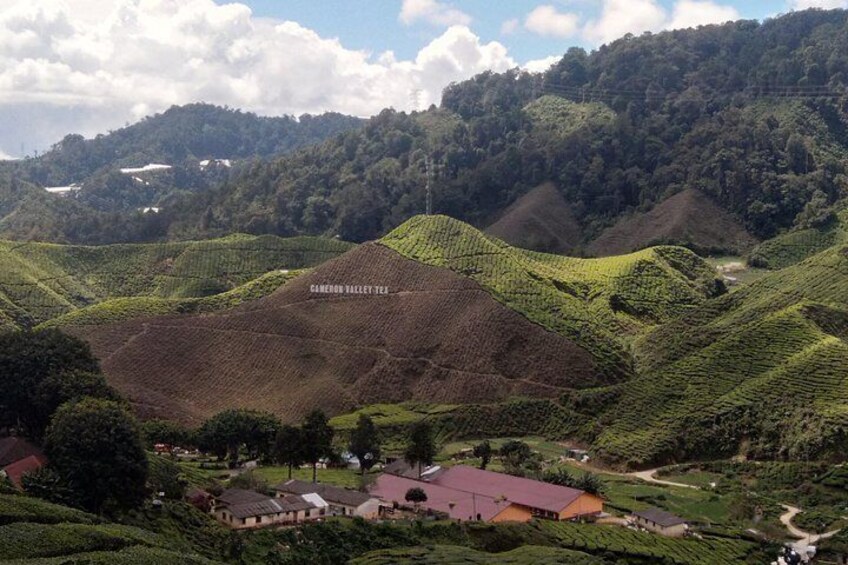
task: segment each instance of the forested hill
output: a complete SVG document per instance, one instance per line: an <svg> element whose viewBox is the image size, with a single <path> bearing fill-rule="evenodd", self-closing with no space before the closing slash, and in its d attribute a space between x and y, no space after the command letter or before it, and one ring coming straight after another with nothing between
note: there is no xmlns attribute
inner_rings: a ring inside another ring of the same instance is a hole
<svg viewBox="0 0 848 565"><path fill-rule="evenodd" d="M497 234L511 243L572 254L622 252L654 244L685 244L697 250L747 253L759 241L831 224L846 206L848 149L848 11L807 10L764 21L744 21L637 37L627 36L590 53L573 47L547 73L486 73L446 88L440 107L410 114L387 109L360 126L278 158L253 161L199 188L164 194L147 185L131 184L127 175L104 177L79 193L76 202L114 215L83 219L56 213L43 231L29 229L31 212L0 219L0 236L43 238L46 231L65 241L92 242L213 237L235 232L337 236L352 242L377 238L426 208L428 168L431 176L433 211L460 219L482 228L497 224ZM193 159L218 157L218 143L244 156L289 147L285 134L266 146L257 132L265 119L218 110L219 118L173 119L174 124L203 123L198 136L162 136L154 125L174 112L190 115L217 112L202 105L169 112L109 136L144 158L124 158L123 163L141 165L163 155ZM56 170L90 170L88 152L111 150L106 137L88 142L71 139L36 163L28 178L65 182L75 175L50 177L49 163L70 162ZM161 213L140 218L136 209L162 201ZM330 133L330 125L305 131ZM195 187L192 176L178 179Z"/></svg>
<svg viewBox="0 0 848 565"><path fill-rule="evenodd" d="M142 213L165 208L179 195L191 195L211 190L233 175L238 175L243 163L253 159L282 155L307 145L319 143L341 132L361 127L365 120L334 113L312 116L261 117L254 114L205 104L192 104L173 108L132 125L88 140L77 134L68 135L44 155L15 162L0 162L0 232L6 238L88 243L128 242L161 239L167 222L153 214ZM44 188L75 186L69 194L48 193ZM146 170L152 164L163 166Z"/></svg>
<svg viewBox="0 0 848 565"><path fill-rule="evenodd" d="M82 182L103 167L140 167L150 163L182 164L188 160L239 159L280 155L304 146L319 143L338 133L359 127L364 123L361 119L336 113L311 116L260 117L252 113L201 103L174 106L162 113L147 117L135 124L87 140L76 134L70 134L41 156L17 163L18 170L27 180L46 186L56 186Z"/></svg>
<svg viewBox="0 0 848 565"><path fill-rule="evenodd" d="M615 223L649 211L656 204L685 189L695 188L741 223L753 237L765 240L791 228L825 221L835 203L846 195L845 169L848 155L848 117L845 85L848 81L848 11L808 10L761 22L747 21L620 39L591 53L573 47L544 76L512 71L502 74L487 73L447 88L440 108L410 115L387 110L369 121L365 128L341 134L324 144L254 168L215 194L183 203L169 219L171 235L218 234L235 230L287 234L328 232L356 242L374 238L425 209L426 157L432 157L434 210L483 227L494 222L513 201L543 182L553 181L580 223L585 245Z"/></svg>

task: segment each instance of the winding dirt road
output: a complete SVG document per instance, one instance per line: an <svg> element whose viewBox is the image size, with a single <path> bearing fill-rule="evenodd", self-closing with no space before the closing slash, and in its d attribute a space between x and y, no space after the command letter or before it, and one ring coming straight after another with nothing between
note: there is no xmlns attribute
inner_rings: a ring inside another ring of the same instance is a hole
<svg viewBox="0 0 848 565"><path fill-rule="evenodd" d="M797 528L792 522L793 518L803 510L790 505L782 504L781 506L787 511L780 516L780 521L787 529L791 536L805 541L807 545L816 545L820 540L830 538L840 531L839 529L821 534L814 534Z"/></svg>

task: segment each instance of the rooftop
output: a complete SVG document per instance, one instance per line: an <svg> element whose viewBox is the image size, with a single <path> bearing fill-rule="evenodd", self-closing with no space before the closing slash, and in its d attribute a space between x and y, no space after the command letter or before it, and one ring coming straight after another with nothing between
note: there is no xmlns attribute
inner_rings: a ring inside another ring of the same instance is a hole
<svg viewBox="0 0 848 565"><path fill-rule="evenodd" d="M18 488L22 488L22 484L21 480L24 474L31 473L42 467L43 461L33 454L23 459L17 461L2 468L2 470L13 484Z"/></svg>
<svg viewBox="0 0 848 565"><path fill-rule="evenodd" d="M465 492L432 483L390 474L382 473L371 487L371 494L387 501L393 501L403 505L409 504L405 501L405 495L410 488L421 488L427 495L427 500L424 506L449 515L452 519L461 520L475 520L475 514L480 514L480 519L487 522L509 506L509 502L498 502L492 497Z"/></svg>
<svg viewBox="0 0 848 565"><path fill-rule="evenodd" d="M687 523L684 519L665 511L655 508L650 508L633 513L634 516L639 517L652 522L662 527L669 527Z"/></svg>
<svg viewBox="0 0 848 565"><path fill-rule="evenodd" d="M46 458L40 449L23 438L17 437L0 438L0 468L5 467L11 464L35 455L42 463L46 463Z"/></svg>
<svg viewBox="0 0 848 565"><path fill-rule="evenodd" d="M503 496L509 501L525 506L559 513L583 494L581 490L495 472L482 470L470 466L458 465L447 469L430 482L441 486L467 492L472 492L495 499Z"/></svg>
<svg viewBox="0 0 848 565"><path fill-rule="evenodd" d="M369 494L321 483L313 483L295 479L291 479L275 487L277 491L285 493L297 494L301 495L306 494L315 493L328 502L341 504L347 506L357 507L366 502L372 498Z"/></svg>

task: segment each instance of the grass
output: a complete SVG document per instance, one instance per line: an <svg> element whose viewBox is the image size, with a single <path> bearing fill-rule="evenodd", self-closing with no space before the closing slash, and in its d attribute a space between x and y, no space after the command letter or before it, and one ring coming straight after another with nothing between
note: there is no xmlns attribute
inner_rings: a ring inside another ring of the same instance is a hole
<svg viewBox="0 0 848 565"><path fill-rule="evenodd" d="M362 483L361 475L357 470L349 469L317 469L317 478L318 482L324 483L347 488L358 489ZM255 469L255 474L265 480L272 487L288 480L288 468L279 466L262 466ZM312 468L293 468L292 478L312 482Z"/></svg>
<svg viewBox="0 0 848 565"><path fill-rule="evenodd" d="M10 319L16 326L33 326L64 314L114 298L144 297L166 299L202 298L237 288L272 271L301 269L311 267L351 249L352 245L341 241L311 237L281 238L273 236L235 235L215 240L148 244L125 244L94 247L0 241L0 324L8 325ZM112 307L135 309L132 313L139 312L139 305L124 304ZM154 308L153 302L147 302L141 308ZM161 302L155 308L163 308Z"/></svg>

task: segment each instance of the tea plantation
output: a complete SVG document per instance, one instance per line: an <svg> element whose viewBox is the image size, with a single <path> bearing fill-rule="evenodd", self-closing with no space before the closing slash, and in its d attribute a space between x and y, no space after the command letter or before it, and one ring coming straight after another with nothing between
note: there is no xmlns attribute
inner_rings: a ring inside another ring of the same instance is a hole
<svg viewBox="0 0 848 565"><path fill-rule="evenodd" d="M613 381L633 376L633 366L627 347L629 339L656 324L667 321L692 309L720 291L714 272L701 258L686 249L674 247L656 247L628 255L599 259L582 259L524 251L485 235L467 224L442 216L416 216L379 241L408 258L430 265L444 267L473 279L502 303L544 327L572 339L594 356L602 371Z"/></svg>
<svg viewBox="0 0 848 565"><path fill-rule="evenodd" d="M309 268L349 250L353 245L336 240L307 237L285 239L273 236L235 235L215 240L156 244L114 245L92 247L0 241L0 327L30 327L75 310L110 299L142 296L175 299L204 297L225 292L272 271Z"/></svg>

